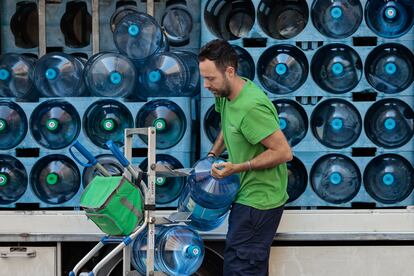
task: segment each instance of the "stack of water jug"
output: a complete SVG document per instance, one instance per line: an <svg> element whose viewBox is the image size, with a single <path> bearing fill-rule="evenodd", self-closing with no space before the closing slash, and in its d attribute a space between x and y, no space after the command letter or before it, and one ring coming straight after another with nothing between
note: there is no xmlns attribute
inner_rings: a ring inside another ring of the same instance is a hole
<svg viewBox="0 0 414 276"><path fill-rule="evenodd" d="M324 206L341 207L352 207L358 204L369 207L388 207L412 205L414 201L414 145L413 141L414 127L414 54L414 6L411 1L399 0L276 0L232 0L224 2L217 0L203 0L201 5L202 19L202 44L216 38L228 39L239 55L239 75L251 80L264 89L278 110L281 128L294 152L294 159L288 163L289 175L289 206L314 207ZM201 151L207 154L220 130L220 116L214 109L214 99L210 92L202 88L201 95Z"/></svg>

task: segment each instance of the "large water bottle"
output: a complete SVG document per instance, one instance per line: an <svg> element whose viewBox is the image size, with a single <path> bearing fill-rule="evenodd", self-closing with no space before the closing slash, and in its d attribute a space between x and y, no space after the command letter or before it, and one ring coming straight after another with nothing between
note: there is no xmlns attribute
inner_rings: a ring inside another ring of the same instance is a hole
<svg viewBox="0 0 414 276"><path fill-rule="evenodd" d="M35 69L35 84L39 92L46 97L77 97L86 95L86 91L83 78L83 73L84 65L81 60L71 55L63 53L51 53L45 55L38 60Z"/></svg>
<svg viewBox="0 0 414 276"><path fill-rule="evenodd" d="M132 128L134 124L132 115L126 106L116 100L107 100L101 100L96 102L89 106L84 115L83 120L83 126L86 134L93 143L99 147L107 149L106 143L108 140L112 140L119 147L123 146L124 140L124 128Z"/></svg>
<svg viewBox="0 0 414 276"><path fill-rule="evenodd" d="M137 73L134 64L126 57L120 54L114 53L101 53L94 56L90 59L85 67L84 76L86 85L92 95L96 96L113 97L121 97L131 95L135 90L137 78Z"/></svg>
<svg viewBox="0 0 414 276"><path fill-rule="evenodd" d="M145 64L145 66L140 75L140 82L147 97L180 97L195 96L199 91L199 81L200 77L198 65L198 60L196 55L190 52L178 51L173 52L165 52L156 54L150 58Z"/></svg>
<svg viewBox="0 0 414 276"><path fill-rule="evenodd" d="M125 55L134 60L141 62L156 53L164 50L166 46L166 40L164 37L160 27L154 18L147 14L139 12L135 12L126 15L116 24L113 37L116 46L120 53Z"/></svg>
<svg viewBox="0 0 414 276"><path fill-rule="evenodd" d="M155 232L155 255L154 266L156 271L160 271L170 275L185 276L194 274L202 264L204 256L204 245L202 240L198 233L189 227L181 225L177 225L175 226L157 226ZM142 275L146 274L147 240L147 231L144 231L137 237L132 246L132 266Z"/></svg>
<svg viewBox="0 0 414 276"><path fill-rule="evenodd" d="M194 23L193 18L186 4L179 2L174 3L167 3L167 5L161 20L161 25L167 38L170 45L177 47L187 45L190 41L190 36Z"/></svg>
<svg viewBox="0 0 414 276"><path fill-rule="evenodd" d="M410 30L414 23L414 6L411 0L368 0L365 7L365 17L368 27L375 33L380 36L387 38L396 38L402 36Z"/></svg>
<svg viewBox="0 0 414 276"><path fill-rule="evenodd" d="M30 174L30 181L31 187L36 196L43 202L51 204L61 204L70 200L78 191L80 187L80 173L78 168L74 162L69 158L63 155L57 154L49 155L42 158L35 163Z"/></svg>
<svg viewBox="0 0 414 276"><path fill-rule="evenodd" d="M242 77L249 78L247 79L253 80L255 76L255 64L253 59L249 53L248 52L248 51L241 47L236 45L232 45L238 56L237 67L237 74Z"/></svg>
<svg viewBox="0 0 414 276"><path fill-rule="evenodd" d="M347 147L353 144L358 138L362 130L362 119L357 109L348 101L340 99L330 99L324 101L316 107L311 116L311 127L313 134L317 139L320 142L324 145L331 148L338 149Z"/></svg>
<svg viewBox="0 0 414 276"><path fill-rule="evenodd" d="M215 110L215 105L212 105L207 111L204 117L204 131L211 143L214 143L221 130L221 118L220 113Z"/></svg>
<svg viewBox="0 0 414 276"><path fill-rule="evenodd" d="M191 174L188 178L188 185L181 195L179 203L179 210L185 212L191 212L190 221L188 224L198 230L205 231L211 230L219 226L225 218L230 207L240 187L240 180L238 175L232 175L221 179L217 179L211 176L211 168L214 163L221 163L225 160L208 157L197 161L194 166Z"/></svg>
<svg viewBox="0 0 414 276"><path fill-rule="evenodd" d="M204 20L210 32L211 32L217 37L226 40L235 40L248 35L254 24L255 18L255 8L251 0L231 0L227 1L217 0L209 0L205 6L204 13Z"/></svg>
<svg viewBox="0 0 414 276"><path fill-rule="evenodd" d="M370 196L381 203L390 204L396 203L402 201L410 195L414 186L414 170L412 164L403 157L396 154L385 154L376 157L367 164L364 173L364 187Z"/></svg>
<svg viewBox="0 0 414 276"><path fill-rule="evenodd" d="M32 113L30 119L30 128L33 138L42 146L49 149L61 149L71 144L77 137L80 131L81 123L79 115L75 108L68 102L61 100L50 100L42 103L38 106L35 109Z"/></svg>
<svg viewBox="0 0 414 276"><path fill-rule="evenodd" d="M384 99L373 104L368 110L365 116L364 125L367 136L378 146L386 148L397 148L402 146L412 139L414 132L414 112L408 104L398 99Z"/></svg>
<svg viewBox="0 0 414 276"><path fill-rule="evenodd" d="M310 176L311 185L315 193L322 199L327 202L334 204L339 204L347 202L351 200L356 196L360 189L361 183L361 174L356 164L350 158L340 154L329 154L318 159L311 169Z"/></svg>
<svg viewBox="0 0 414 276"><path fill-rule="evenodd" d="M288 203L292 202L299 198L305 191L307 187L308 177L306 168L303 164L298 158L294 157L290 162L287 162L288 176L288 181L287 192L289 196Z"/></svg>
<svg viewBox="0 0 414 276"><path fill-rule="evenodd" d="M353 34L358 28L362 21L363 16L363 12L361 4L359 0L317 0L312 3L311 13L312 21L314 25L320 33L328 37L337 39L341 38L345 38Z"/></svg>
<svg viewBox="0 0 414 276"><path fill-rule="evenodd" d="M286 94L296 90L306 81L308 73L309 67L307 59L303 52L296 47L291 45L283 44L273 46L266 49L260 57L257 64L257 71L260 82L269 92L276 94Z"/></svg>
<svg viewBox="0 0 414 276"><path fill-rule="evenodd" d="M25 192L27 188L28 182L28 178L27 173L23 164L17 159L11 156L1 154L0 157L0 204L3 205L9 204L15 202L20 199Z"/></svg>
<svg viewBox="0 0 414 276"><path fill-rule="evenodd" d="M118 160L117 158L110 154L103 154L96 157L97 162L103 166L112 176L120 176L123 174L124 170L123 166L121 164ZM83 186L85 187L92 181L95 176L104 176L96 167L92 166L91 167L87 167L83 172L82 180L83 182Z"/></svg>
<svg viewBox="0 0 414 276"><path fill-rule="evenodd" d="M155 181L156 187L156 199L155 197L156 204L165 204L170 203L176 200L180 195L185 185L185 179L182 177L168 177L157 176ZM175 158L173 156L165 154L156 154L156 164L164 165L173 169L178 169L183 168L182 164ZM140 165L140 167L143 171L147 171L148 167L148 161L146 158ZM147 183L147 179L148 178L144 177L144 182Z"/></svg>
<svg viewBox="0 0 414 276"><path fill-rule="evenodd" d="M386 43L375 48L367 57L365 63L365 74L368 81L374 88L382 92L389 93L398 93L408 88L412 83L414 79L414 56L408 48L400 44L392 43Z"/></svg>
<svg viewBox="0 0 414 276"><path fill-rule="evenodd" d="M308 120L307 115L305 111L301 105L296 102L292 100L283 99L272 101L276 108L279 118L280 128L284 134L291 147L297 145L306 135L308 128Z"/></svg>
<svg viewBox="0 0 414 276"><path fill-rule="evenodd" d="M289 0L261 0L258 7L257 15L259 24L265 33L271 37L277 39L289 39L299 35L305 27L308 21L309 13L308 4L307 6L306 0L297 0L293 1Z"/></svg>
<svg viewBox="0 0 414 276"><path fill-rule="evenodd" d="M0 56L0 97L14 97L24 99L34 98L36 96L36 92L34 84L34 73L35 63L34 59L22 55L10 53L1 55Z"/></svg>
<svg viewBox="0 0 414 276"><path fill-rule="evenodd" d="M23 110L20 106L13 102L9 101L0 101L0 150L5 150L10 149L16 146L23 140L26 135L28 129L28 125L27 118Z"/></svg>
<svg viewBox="0 0 414 276"><path fill-rule="evenodd" d="M345 93L356 87L362 76L362 62L356 51L349 46L335 43L336 44L329 44L319 49L312 58L311 67L312 76L315 82L325 91L337 94Z"/></svg>
<svg viewBox="0 0 414 276"><path fill-rule="evenodd" d="M175 146L183 137L187 128L187 122L186 117L182 109L172 101L163 99L153 100L145 104L139 111L136 118L136 127L139 128L155 127L157 132L156 147L159 149L166 149ZM146 143L148 143L148 135L140 135L140 138Z"/></svg>

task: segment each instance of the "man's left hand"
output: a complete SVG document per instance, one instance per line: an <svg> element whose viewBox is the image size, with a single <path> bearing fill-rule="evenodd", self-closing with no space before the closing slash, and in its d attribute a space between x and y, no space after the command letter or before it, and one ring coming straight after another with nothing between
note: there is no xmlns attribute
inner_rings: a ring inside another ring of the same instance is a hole
<svg viewBox="0 0 414 276"><path fill-rule="evenodd" d="M224 162L220 163L213 163L211 173L212 176L220 179L231 175L238 172L237 171L236 164L234 164L230 162Z"/></svg>

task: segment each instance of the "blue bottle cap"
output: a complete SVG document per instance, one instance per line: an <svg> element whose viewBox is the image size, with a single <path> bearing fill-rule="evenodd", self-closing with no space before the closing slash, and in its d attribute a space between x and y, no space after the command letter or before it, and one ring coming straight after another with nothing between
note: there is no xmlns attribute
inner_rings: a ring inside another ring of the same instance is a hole
<svg viewBox="0 0 414 276"><path fill-rule="evenodd" d="M336 118L332 120L331 124L332 128L336 130L340 130L343 126L343 122L342 119Z"/></svg>
<svg viewBox="0 0 414 276"><path fill-rule="evenodd" d="M286 64L282 63L280 63L276 65L275 70L278 75L283 75L287 72L288 68L287 68Z"/></svg>
<svg viewBox="0 0 414 276"><path fill-rule="evenodd" d="M393 174L389 173L385 173L387 174L384 174L383 179L382 179L384 184L388 186L392 185L393 183L394 185L394 178Z"/></svg>
<svg viewBox="0 0 414 276"><path fill-rule="evenodd" d="M389 19L394 19L397 15L397 10L393 7L389 7L385 9L384 14L385 12L385 17Z"/></svg>
<svg viewBox="0 0 414 276"><path fill-rule="evenodd" d="M46 70L45 75L48 80L52 80L56 79L56 78L58 74L58 73L55 69L51 68L50 68Z"/></svg>
<svg viewBox="0 0 414 276"><path fill-rule="evenodd" d="M165 129L166 127L166 122L163 118L159 118L154 121L153 125L157 131L161 131Z"/></svg>
<svg viewBox="0 0 414 276"><path fill-rule="evenodd" d="M334 63L332 67L332 71L335 75L339 75L339 74L343 73L343 71L344 69L342 64L338 62Z"/></svg>
<svg viewBox="0 0 414 276"><path fill-rule="evenodd" d="M332 17L332 18L336 19L340 19L338 18L342 17L343 12L341 8L339 7L333 7L332 9L331 7L330 13Z"/></svg>
<svg viewBox="0 0 414 276"><path fill-rule="evenodd" d="M186 248L186 256L190 258L193 258L199 256L201 252L201 248L199 246L193 245L191 245Z"/></svg>
<svg viewBox="0 0 414 276"><path fill-rule="evenodd" d="M10 72L6 69L0 69L0 80L4 81L8 79L10 76Z"/></svg>
<svg viewBox="0 0 414 276"><path fill-rule="evenodd" d="M3 186L7 184L8 180L8 179L7 175L3 174L0 174L0 186Z"/></svg>
<svg viewBox="0 0 414 276"><path fill-rule="evenodd" d="M7 126L7 122L3 119L0 119L0 133L4 131L5 130Z"/></svg>
<svg viewBox="0 0 414 276"><path fill-rule="evenodd" d="M392 130L396 127L396 123L395 119L391 118L389 118L385 120L384 125L387 130Z"/></svg>
<svg viewBox="0 0 414 276"><path fill-rule="evenodd" d="M335 172L330 175L329 179L331 183L331 184L336 185L340 184L342 180L342 177L340 173L336 172Z"/></svg>
<svg viewBox="0 0 414 276"><path fill-rule="evenodd" d="M286 119L282 118L280 118L280 129L283 130L287 127L287 123Z"/></svg>
<svg viewBox="0 0 414 276"><path fill-rule="evenodd" d="M133 24L129 26L128 31L129 35L133 36L137 36L140 32L140 28L137 25Z"/></svg>
<svg viewBox="0 0 414 276"><path fill-rule="evenodd" d="M151 83L152 82L157 82L161 79L161 75L159 71L157 70L153 70L155 71L151 71L148 76Z"/></svg>
<svg viewBox="0 0 414 276"><path fill-rule="evenodd" d="M390 75L394 74L397 70L397 66L393 63L390 62L385 65L385 69L386 73Z"/></svg>
<svg viewBox="0 0 414 276"><path fill-rule="evenodd" d="M122 76L119 72L115 71L114 71L110 73L109 78L110 78L110 82L115 85L117 85L121 83L122 81Z"/></svg>

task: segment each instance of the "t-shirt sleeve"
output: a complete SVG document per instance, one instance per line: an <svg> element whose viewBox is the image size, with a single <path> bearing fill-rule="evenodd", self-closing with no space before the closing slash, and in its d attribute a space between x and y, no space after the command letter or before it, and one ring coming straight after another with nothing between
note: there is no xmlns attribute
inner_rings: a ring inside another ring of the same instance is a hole
<svg viewBox="0 0 414 276"><path fill-rule="evenodd" d="M265 105L260 105L254 107L247 112L241 123L241 131L244 136L248 142L254 145L258 143L280 128L279 121L277 114Z"/></svg>

